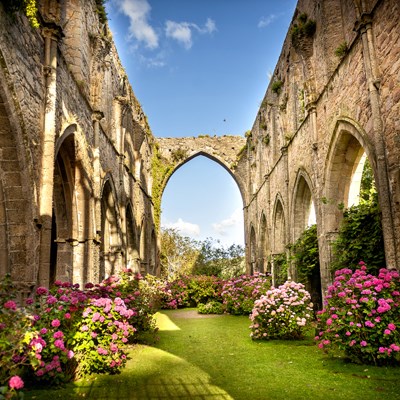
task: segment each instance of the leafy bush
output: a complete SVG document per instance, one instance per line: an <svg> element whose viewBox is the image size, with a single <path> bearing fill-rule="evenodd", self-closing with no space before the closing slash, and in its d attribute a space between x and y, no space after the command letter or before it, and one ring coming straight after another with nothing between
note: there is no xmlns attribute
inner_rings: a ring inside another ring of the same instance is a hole
<svg viewBox="0 0 400 400"><path fill-rule="evenodd" d="M140 277L127 270L120 277L111 277L97 285L87 284L84 290L80 290L79 286L66 282L55 282L55 287L50 290L42 287L37 288L35 299L27 299L25 307L20 307L12 298L14 288L7 277L0 285L0 290L2 295L0 330L0 364L1 368L0 384L5 384L12 374L23 372L28 379L45 381L56 384L72 379L76 374L83 375L95 372L118 372L126 362L126 344L137 336L134 332L152 331L154 327L152 299L142 294L139 289Z"/></svg>
<svg viewBox="0 0 400 400"><path fill-rule="evenodd" d="M362 202L358 205L351 207L344 212L344 217L339 232L338 238L333 244L334 254L335 258L331 265L333 271L341 269L343 265L356 265L362 259L368 266L368 271L373 274L378 274L381 267L385 265L385 258L382 229L381 220L381 214L376 196L372 202Z"/></svg>
<svg viewBox="0 0 400 400"><path fill-rule="evenodd" d="M254 301L260 297L263 293L271 287L271 277L261 273L256 273L253 275L243 275L237 278L233 278L225 282L223 286L221 296L227 312L234 315L249 315L253 309Z"/></svg>
<svg viewBox="0 0 400 400"><path fill-rule="evenodd" d="M221 294L223 282L222 280L214 276L194 276L189 279L188 285L189 290L190 294L190 297L193 303L197 305L207 303L214 300L219 301L221 298Z"/></svg>
<svg viewBox="0 0 400 400"><path fill-rule="evenodd" d="M213 300L214 301L210 301L205 304L199 303L197 309L199 314L223 314L225 309L223 304L220 302Z"/></svg>
<svg viewBox="0 0 400 400"><path fill-rule="evenodd" d="M254 307L250 316L252 322L250 326L252 339L299 339L303 337L304 330L312 319L313 306L310 295L304 288L304 284L288 281L277 288L272 288L264 295L254 302Z"/></svg>
<svg viewBox="0 0 400 400"><path fill-rule="evenodd" d="M379 365L392 364L400 361L400 282L399 273L394 270L381 269L377 277L367 273L367 269L364 263L360 262L361 268L354 271L347 269L336 270L334 283L329 287L324 309L318 315L319 333L316 338L319 348L326 350L341 350L352 362Z"/></svg>

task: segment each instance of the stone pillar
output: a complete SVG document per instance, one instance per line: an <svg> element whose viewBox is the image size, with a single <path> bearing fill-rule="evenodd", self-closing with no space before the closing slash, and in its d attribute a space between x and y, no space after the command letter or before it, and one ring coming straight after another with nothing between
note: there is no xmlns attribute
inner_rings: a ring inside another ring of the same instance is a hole
<svg viewBox="0 0 400 400"><path fill-rule="evenodd" d="M47 287L49 283L51 239L52 219L52 212L54 169L55 144L56 128L55 122L56 118L57 54L57 45L58 31L53 28L45 28L41 31L44 37L45 49L45 60L44 64L45 82L46 87L44 103L44 120L42 136L42 153L40 163L39 209L41 229L40 234L40 246L38 280L38 284Z"/></svg>
<svg viewBox="0 0 400 400"><path fill-rule="evenodd" d="M373 130L373 139L375 143L377 175L377 184L379 203L382 214L382 225L385 249L386 263L388 268L398 269L399 267L397 260L396 247L396 240L394 232L391 197L388 168L386 157L386 148L384 140L384 130L382 121L379 89L380 83L377 65L375 47L372 29L372 17L367 14L363 14L356 26L361 35L363 49L364 65L368 82L369 95L371 106Z"/></svg>
<svg viewBox="0 0 400 400"><path fill-rule="evenodd" d="M94 221L92 230L95 236L92 247L93 257L93 268L90 275L93 282L99 282L100 278L100 249L101 227L101 174L100 157L99 144L100 120L104 117L103 113L99 111L95 111L92 116L94 132L93 161L93 196L90 202L93 206L94 212L92 216Z"/></svg>

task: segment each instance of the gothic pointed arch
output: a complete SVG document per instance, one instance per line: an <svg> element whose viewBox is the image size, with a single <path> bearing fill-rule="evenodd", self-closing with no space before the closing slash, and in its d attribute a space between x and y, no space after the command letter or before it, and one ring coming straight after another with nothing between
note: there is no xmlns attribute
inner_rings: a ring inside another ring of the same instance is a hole
<svg viewBox="0 0 400 400"><path fill-rule="evenodd" d="M36 193L37 188L33 182L33 178L37 172L34 167L32 154L24 127L24 118L20 110L18 102L19 97L15 91L11 77L6 67L2 51L0 49L0 60L3 66L0 70L0 200L0 278L9 272L12 278L18 285L21 295L25 296L29 294L37 278L37 271L35 267L38 263L37 254L34 249L37 244L38 237L33 229L35 221L39 224Z"/></svg>
<svg viewBox="0 0 400 400"><path fill-rule="evenodd" d="M270 252L268 240L267 221L266 217L263 211L260 219L259 230L258 258L257 263L258 264L257 268L259 272L264 272L262 273L268 272L268 256Z"/></svg>
<svg viewBox="0 0 400 400"><path fill-rule="evenodd" d="M132 206L129 202L126 208L126 247L126 268L130 269L136 272L140 272L140 266L139 243L138 236L136 230L136 226Z"/></svg>
<svg viewBox="0 0 400 400"><path fill-rule="evenodd" d="M274 207L273 216L273 254L280 254L285 252L285 247L287 243L286 238L286 222L284 208L282 199L280 195L277 196Z"/></svg>
<svg viewBox="0 0 400 400"><path fill-rule="evenodd" d="M50 284L56 280L71 281L82 284L86 283L91 278L90 251L90 241L94 234L94 227L93 216L90 211L90 203L92 191L92 172L90 164L90 155L86 150L86 141L75 123L67 127L56 142L56 149L54 171L53 202L52 230L51 235L50 276Z"/></svg>
<svg viewBox="0 0 400 400"><path fill-rule="evenodd" d="M101 196L101 234L100 257L100 279L106 278L118 272L119 262L119 258L121 254L121 245L118 212L115 191L111 177L107 176L104 183Z"/></svg>
<svg viewBox="0 0 400 400"><path fill-rule="evenodd" d="M297 174L296 180L293 191L292 213L291 211L292 221L291 223L292 227L291 231L292 233L292 242L295 242L305 229L310 225L315 223L315 205L312 186L309 176L305 170L300 169Z"/></svg>
<svg viewBox="0 0 400 400"><path fill-rule="evenodd" d="M324 207L325 215L325 230L329 232L337 232L342 218L342 213L338 207L341 203L346 208L357 201L353 197L358 195L361 181L360 166L365 160L364 154L366 154L374 172L376 169L376 159L374 151L361 127L356 122L346 118L338 119L332 138L326 162L325 175L325 203Z"/></svg>

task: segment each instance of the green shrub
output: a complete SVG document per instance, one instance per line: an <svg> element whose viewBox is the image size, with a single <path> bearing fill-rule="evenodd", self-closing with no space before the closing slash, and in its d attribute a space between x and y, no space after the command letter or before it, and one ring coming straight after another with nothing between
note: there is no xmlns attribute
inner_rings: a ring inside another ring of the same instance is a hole
<svg viewBox="0 0 400 400"><path fill-rule="evenodd" d="M210 301L205 304L199 303L197 309L199 314L223 314L224 312L224 306L221 302L215 301Z"/></svg>

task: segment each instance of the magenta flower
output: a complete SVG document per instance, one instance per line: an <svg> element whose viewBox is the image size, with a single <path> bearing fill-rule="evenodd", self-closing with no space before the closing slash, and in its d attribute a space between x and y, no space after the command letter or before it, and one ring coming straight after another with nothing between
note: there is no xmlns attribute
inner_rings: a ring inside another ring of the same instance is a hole
<svg viewBox="0 0 400 400"><path fill-rule="evenodd" d="M390 323L389 322L388 327L391 331L393 331L397 328L396 327L393 323Z"/></svg>
<svg viewBox="0 0 400 400"><path fill-rule="evenodd" d="M58 319L54 319L53 321L52 319L51 326L54 327L59 327L60 325L60 321Z"/></svg>
<svg viewBox="0 0 400 400"><path fill-rule="evenodd" d="M47 329L46 328L42 328L40 331L40 334L43 335L47 333Z"/></svg>
<svg viewBox="0 0 400 400"><path fill-rule="evenodd" d="M38 287L36 291L36 294L39 295L44 295L48 294L48 289L44 287Z"/></svg>
<svg viewBox="0 0 400 400"><path fill-rule="evenodd" d="M360 344L362 347L366 347L367 346L367 342L365 341L361 341Z"/></svg>
<svg viewBox="0 0 400 400"><path fill-rule="evenodd" d="M53 338L58 339L64 338L63 337L64 335L62 331L58 331L53 334Z"/></svg>
<svg viewBox="0 0 400 400"><path fill-rule="evenodd" d="M22 379L17 375L11 377L9 381L9 387L12 389L16 389L16 390L20 389L24 387L24 383Z"/></svg>
<svg viewBox="0 0 400 400"><path fill-rule="evenodd" d="M390 329L385 329L384 332L385 335L390 335L392 333Z"/></svg>
<svg viewBox="0 0 400 400"><path fill-rule="evenodd" d="M17 305L14 301L10 300L9 300L4 304L4 308L6 308L12 310L16 310L17 306Z"/></svg>

